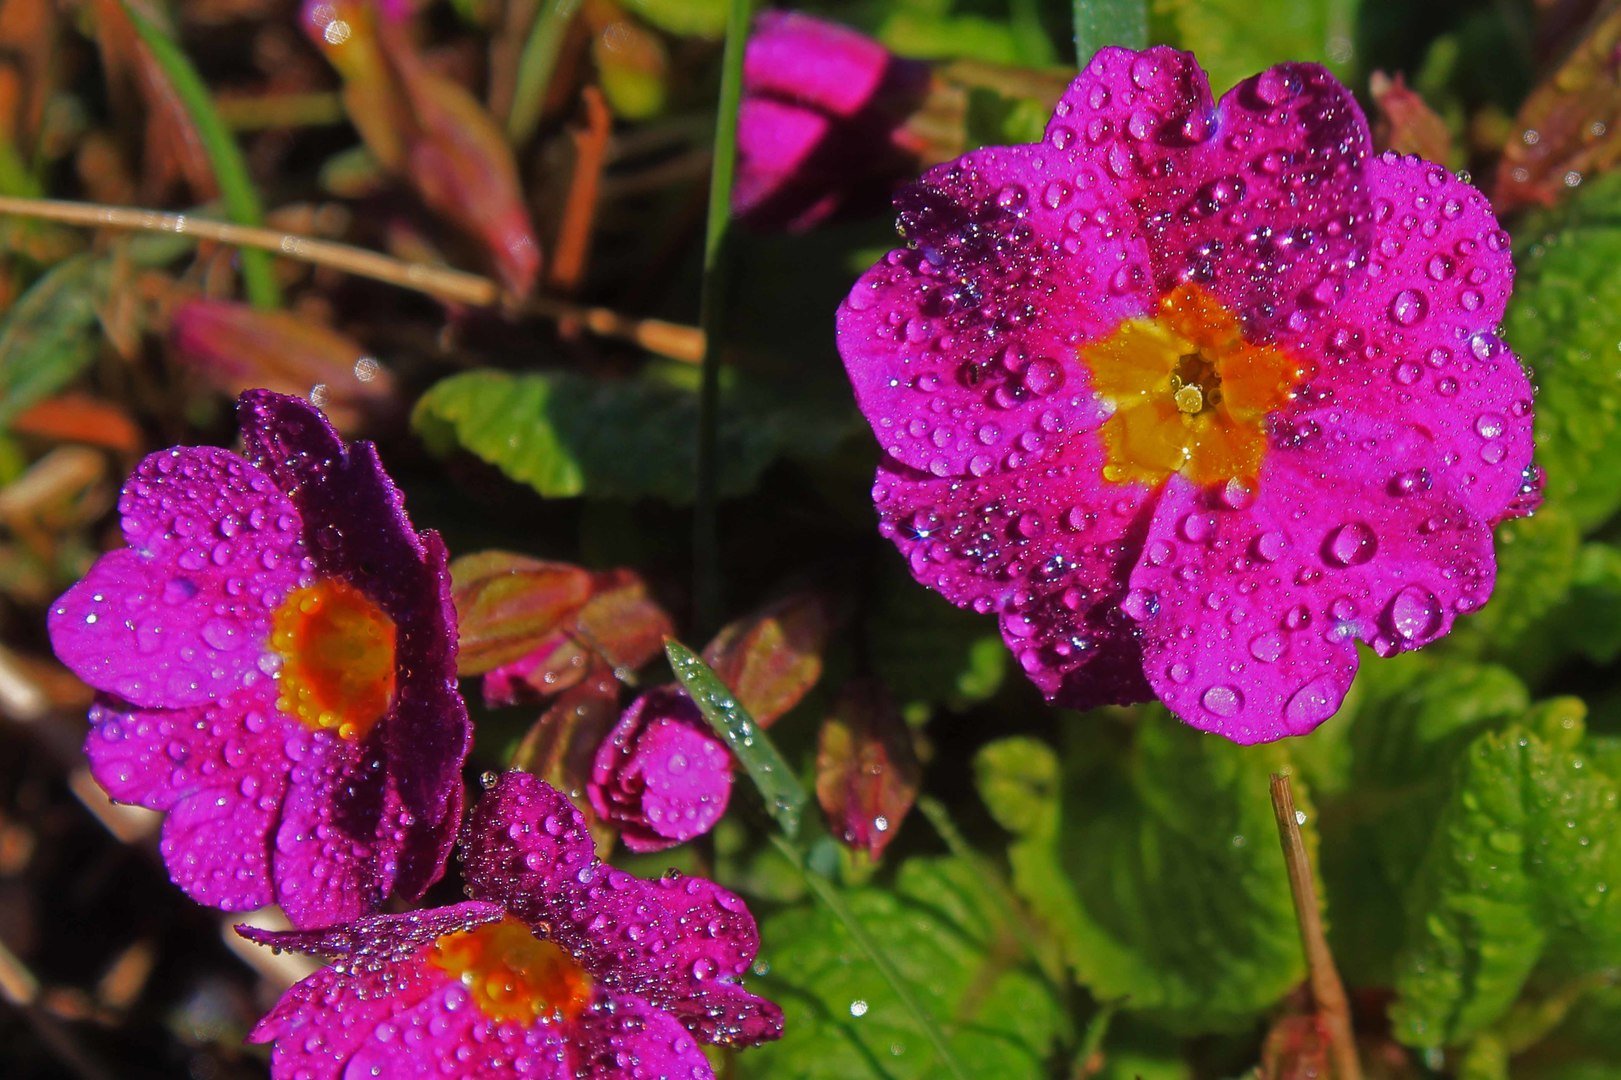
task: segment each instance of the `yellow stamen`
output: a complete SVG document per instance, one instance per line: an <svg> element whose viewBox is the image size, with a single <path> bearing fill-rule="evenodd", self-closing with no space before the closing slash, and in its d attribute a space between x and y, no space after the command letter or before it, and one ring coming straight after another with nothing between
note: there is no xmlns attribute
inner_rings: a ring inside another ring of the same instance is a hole
<svg viewBox="0 0 1621 1080"><path fill-rule="evenodd" d="M428 962L458 979L468 990L476 1006L492 1020L525 1022L573 1020L585 1010L592 997L593 981L585 969L556 944L536 937L527 924L508 916L496 922L439 937L429 949Z"/></svg>
<svg viewBox="0 0 1621 1080"><path fill-rule="evenodd" d="M338 579L325 579L290 592L273 615L270 644L282 661L278 707L314 730L330 730L350 741L362 738L389 709L395 690L395 627L391 618L359 590Z"/></svg>

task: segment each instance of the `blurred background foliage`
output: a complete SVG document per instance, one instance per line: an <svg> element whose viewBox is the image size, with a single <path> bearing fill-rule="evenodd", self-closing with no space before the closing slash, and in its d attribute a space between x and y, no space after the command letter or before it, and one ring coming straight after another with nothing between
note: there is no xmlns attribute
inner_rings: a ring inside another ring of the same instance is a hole
<svg viewBox="0 0 1621 1080"><path fill-rule="evenodd" d="M1519 275L1504 334L1534 374L1545 505L1500 530L1497 599L1423 654L1366 663L1343 712L1309 737L1249 750L1191 732L1154 707L1076 715L1051 711L1011 668L994 626L917 587L875 529L867 494L877 451L852 403L833 342L832 313L854 276L897 241L883 209L805 230L736 233L717 426L722 635L705 655L762 722L825 812L802 827L803 858L838 890L971 1076L1131 1078L1327 1075L1267 792L1269 773L1291 771L1370 1076L1567 1079L1621 1076L1621 678L1621 260L1621 4L1610 0L1153 0L1147 37L1196 51L1217 90L1282 59L1327 63L1363 100L1380 144L1443 161L1488 191L1515 240ZM663 681L662 634L702 643L690 582L703 235L726 0L434 0L393 24L347 2L355 37L313 41L289 0L4 0L0 5L0 196L170 209L383 252L402 264L477 272L491 302L447 301L342 271L157 232L92 231L26 214L0 215L0 1037L7 1077L253 1077L265 1066L240 1038L296 970L229 947L219 915L192 907L162 879L149 816L104 801L77 756L88 693L50 659L43 610L114 538L117 485L144 452L179 442L230 442L230 396L259 384L312 395L349 434L378 440L419 524L445 533L457 563L469 698L494 658L553 642L558 678L482 693L475 770L519 761L568 784L632 685ZM928 1033L778 846L762 803L742 786L712 839L626 866L706 872L748 897L763 923L756 984L788 1011L782 1042L720 1059L726 1077L919 1077L942 1072ZM932 149L1034 139L1075 64L1075 11L1063 0L827 0L805 6L933 66ZM589 569L562 602L556 563Z"/></svg>

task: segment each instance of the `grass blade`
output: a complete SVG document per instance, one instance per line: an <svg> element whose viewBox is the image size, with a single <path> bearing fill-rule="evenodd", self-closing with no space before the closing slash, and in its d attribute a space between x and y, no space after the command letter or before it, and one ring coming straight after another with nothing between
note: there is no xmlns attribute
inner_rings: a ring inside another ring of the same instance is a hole
<svg viewBox="0 0 1621 1080"><path fill-rule="evenodd" d="M736 148L744 53L751 9L748 0L730 0L726 31L707 212L699 321L706 341L701 371L696 492L693 539L695 624L700 634L716 630L721 609L717 474L718 424L721 354L725 317L731 229L730 200L736 165Z"/></svg>
<svg viewBox="0 0 1621 1080"><path fill-rule="evenodd" d="M1146 0L1073 0L1073 12L1077 65L1083 69L1098 49L1108 45L1118 45L1136 49L1145 48L1148 42L1148 21Z"/></svg>
<svg viewBox="0 0 1621 1080"><path fill-rule="evenodd" d="M797 837L801 815L807 799L806 791L764 732L700 656L677 641L666 642L666 652L674 672L715 732L723 739L750 776L782 832L789 838Z"/></svg>
<svg viewBox="0 0 1621 1080"><path fill-rule="evenodd" d="M203 81L176 42L127 2L124 7L139 37L169 81L194 125L218 182L226 215L233 223L248 226L263 225L263 210L239 147L222 120ZM244 288L250 302L259 308L274 309L281 305L280 290L274 278L270 257L263 252L244 250L240 252Z"/></svg>
<svg viewBox="0 0 1621 1080"><path fill-rule="evenodd" d="M545 0L542 9L535 17L518 62L511 106L506 125L509 140L514 147L520 147L534 134L568 29L580 7L581 0Z"/></svg>

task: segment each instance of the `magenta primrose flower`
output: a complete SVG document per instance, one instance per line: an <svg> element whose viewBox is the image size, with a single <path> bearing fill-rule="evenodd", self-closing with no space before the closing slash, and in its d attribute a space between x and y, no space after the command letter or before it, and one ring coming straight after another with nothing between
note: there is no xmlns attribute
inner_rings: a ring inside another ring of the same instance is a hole
<svg viewBox="0 0 1621 1080"><path fill-rule="evenodd" d="M711 731L694 702L683 689L674 685L652 689L636 698L598 749L586 793L597 815L620 831L621 841L633 852L657 852L709 832L724 814L732 786L731 755L724 743Z"/></svg>
<svg viewBox="0 0 1621 1080"><path fill-rule="evenodd" d="M105 555L50 611L49 629L58 657L98 692L86 748L93 774L113 798L168 812L160 847L174 881L200 903L238 911L278 901L296 926L324 925L372 913L391 892L413 900L441 875L458 826L464 797L460 773L471 731L455 679L456 628L445 550L437 534L412 530L399 493L368 442L346 446L316 408L301 399L252 390L238 404L245 454L209 447L180 447L147 456L129 480L119 501L126 547Z"/></svg>
<svg viewBox="0 0 1621 1080"><path fill-rule="evenodd" d="M801 14L765 11L757 17L745 51L742 100L739 113L737 176L732 195L733 211L745 222L755 228L804 230L837 214L881 207L896 181L915 173L922 149L904 130L904 123L922 104L932 79L927 64L897 57L877 42L849 28Z"/></svg>
<svg viewBox="0 0 1621 1080"><path fill-rule="evenodd" d="M1265 70L1212 103L1205 74L1185 52L1104 48L1068 89L1040 144L987 148L931 170L896 200L907 243L861 277L838 313L838 341L859 402L886 453L873 491L883 530L904 553L916 578L960 606L995 614L1022 667L1052 702L1078 708L1159 698L1186 722L1246 744L1309 731L1336 711L1354 675L1359 640L1384 655L1428 644L1489 598L1495 575L1492 524L1523 508L1532 451L1532 395L1525 372L1495 333L1512 283L1509 245L1483 196L1437 164L1371 151L1366 120L1350 93L1322 68L1296 63Z"/></svg>
<svg viewBox="0 0 1621 1080"><path fill-rule="evenodd" d="M746 1045L778 1037L783 1024L779 1008L738 985L759 948L755 921L740 898L702 878L674 876L647 882L599 862L579 811L562 795L535 776L511 771L500 779L469 816L462 851L471 902L401 915L381 915L321 931L275 933L242 926L239 932L260 943L331 957L334 963L292 987L249 1038L271 1043L274 1080L376 1076L711 1079L713 1074L697 1041Z"/></svg>

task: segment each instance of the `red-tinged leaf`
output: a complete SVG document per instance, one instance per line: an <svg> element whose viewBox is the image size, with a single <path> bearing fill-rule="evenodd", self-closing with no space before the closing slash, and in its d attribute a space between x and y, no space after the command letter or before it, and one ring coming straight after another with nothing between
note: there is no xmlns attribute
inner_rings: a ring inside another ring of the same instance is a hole
<svg viewBox="0 0 1621 1080"><path fill-rule="evenodd" d="M592 576L590 597L571 618L563 620L550 633L539 639L527 654L487 672L483 687L486 703L495 706L540 701L578 684L590 674L605 668L626 679L660 652L674 628L667 614L648 593L645 583L631 570L614 570Z"/></svg>
<svg viewBox="0 0 1621 1080"><path fill-rule="evenodd" d="M822 656L834 621L829 602L814 593L800 593L788 597L751 616L726 626L704 651L703 658L761 727L767 727L794 707L815 684L822 672Z"/></svg>
<svg viewBox="0 0 1621 1080"><path fill-rule="evenodd" d="M1375 71L1370 80L1370 89L1376 108L1374 135L1376 146L1381 150L1391 150L1404 154L1416 154L1428 160L1446 164L1455 160L1455 149L1451 134L1444 121L1423 99L1416 91L1407 86L1403 75L1398 73L1393 77Z"/></svg>
<svg viewBox="0 0 1621 1080"><path fill-rule="evenodd" d="M50 81L51 69L60 23L51 0L7 0L0 4L0 141L14 147L20 157L32 151L34 139L40 128L46 103L53 88Z"/></svg>
<svg viewBox="0 0 1621 1080"><path fill-rule="evenodd" d="M491 550L457 559L451 567L459 629L458 671L462 675L480 675L527 656L571 622L592 595L592 575L580 567Z"/></svg>
<svg viewBox="0 0 1621 1080"><path fill-rule="evenodd" d="M864 679L846 686L832 715L822 725L818 747L816 793L834 834L855 850L866 851L875 861L898 831L899 825L914 803L920 783L921 770L910 731L881 684Z"/></svg>
<svg viewBox="0 0 1621 1080"><path fill-rule="evenodd" d="M361 345L305 313L260 310L242 303L197 298L179 305L171 319L171 342L180 360L196 371L215 388L233 397L249 388L264 388L308 398L320 406L339 429L349 433L385 419L400 408L392 375Z"/></svg>
<svg viewBox="0 0 1621 1080"><path fill-rule="evenodd" d="M1262 1049L1262 1058L1258 1071L1260 1080L1329 1080L1333 1075L1328 1054L1328 1037L1326 1029L1316 1014L1284 1016L1275 1023L1269 1032Z"/></svg>
<svg viewBox="0 0 1621 1080"><path fill-rule="evenodd" d="M349 114L375 158L410 184L428 208L481 242L506 289L521 296L531 290L540 266L540 254L512 152L496 122L464 86L427 68L401 21L367 0L325 0L304 5L305 30L343 77Z"/></svg>
<svg viewBox="0 0 1621 1080"><path fill-rule="evenodd" d="M1500 214L1532 204L1550 205L1589 175L1608 170L1621 161L1621 6L1607 5L1588 24L1564 60L1547 75L1521 106L1496 176L1493 200Z"/></svg>
<svg viewBox="0 0 1621 1080"><path fill-rule="evenodd" d="M55 442L81 443L106 448L128 456L138 455L144 446L142 433L123 407L76 393L68 393L35 403L15 418L10 425L12 433Z"/></svg>
<svg viewBox="0 0 1621 1080"><path fill-rule="evenodd" d="M142 202L161 202L178 182L183 182L197 201L208 201L220 195L215 173L196 126L170 82L140 38L121 0L91 0L96 38L108 79L108 98L115 108L128 107L133 97L140 100L145 137Z"/></svg>

